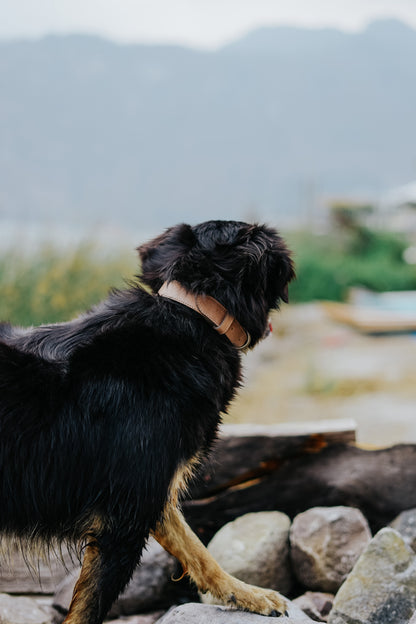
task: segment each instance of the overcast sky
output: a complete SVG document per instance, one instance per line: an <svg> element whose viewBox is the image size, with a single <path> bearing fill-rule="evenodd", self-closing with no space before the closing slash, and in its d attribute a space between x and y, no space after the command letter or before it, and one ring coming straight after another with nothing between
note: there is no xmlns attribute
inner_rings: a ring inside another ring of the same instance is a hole
<svg viewBox="0 0 416 624"><path fill-rule="evenodd" d="M80 32L100 34L120 41L153 42L171 42L200 47L214 48L240 36L249 30L262 25L285 24L314 27L325 26L335 26L343 29L357 30L373 19L379 17L396 17L416 27L416 0L192 0L2 0L0 14L0 38L35 37L50 33Z"/></svg>

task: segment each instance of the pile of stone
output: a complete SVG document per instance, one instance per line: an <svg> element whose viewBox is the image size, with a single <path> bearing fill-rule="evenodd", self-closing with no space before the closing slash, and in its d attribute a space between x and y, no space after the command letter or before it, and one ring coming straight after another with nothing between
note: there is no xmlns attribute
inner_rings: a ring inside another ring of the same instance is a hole
<svg viewBox="0 0 416 624"><path fill-rule="evenodd" d="M287 515L277 511L249 513L221 527L207 547L224 569L246 582L278 590L290 598L288 614L278 620L249 613L235 612L225 607L214 605L209 595L193 596L182 584L171 580L180 575L176 561L155 542L150 541L142 562L127 589L113 607L109 615L113 624L241 624L265 624L269 621L296 624L323 622L330 624L416 624L416 509L401 513L391 525L380 530L372 537L367 521L359 510L351 507L315 507L297 515L292 522ZM57 624L62 621L69 604L75 579L80 570L76 569L65 577L54 597L22 597L0 594L0 624Z"/></svg>
<svg viewBox="0 0 416 624"><path fill-rule="evenodd" d="M315 507L296 516L291 524L287 516L278 512L268 512L248 514L223 527L210 542L209 549L226 570L245 581L273 588L293 598L292 604L298 606L309 618L297 615L289 609L288 621L295 623L318 621L334 624L408 624L416 612L416 542L416 510L404 512L387 528L383 528L372 538L368 524L362 513L354 507ZM170 623L177 620L165 620Z"/></svg>

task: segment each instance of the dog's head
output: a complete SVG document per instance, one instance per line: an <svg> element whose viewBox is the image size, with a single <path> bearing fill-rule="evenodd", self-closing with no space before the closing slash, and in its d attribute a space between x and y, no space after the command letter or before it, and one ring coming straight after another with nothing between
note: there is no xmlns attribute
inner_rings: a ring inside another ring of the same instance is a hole
<svg viewBox="0 0 416 624"><path fill-rule="evenodd" d="M287 285L295 275L290 253L285 243L275 230L269 227L233 221L210 221L194 226L183 224L170 228L163 234L138 248L142 266L142 280L156 293L164 282L177 281L194 293L210 295L222 303L250 334L252 346L263 336L266 330L269 311L278 308L280 301L288 301Z"/></svg>

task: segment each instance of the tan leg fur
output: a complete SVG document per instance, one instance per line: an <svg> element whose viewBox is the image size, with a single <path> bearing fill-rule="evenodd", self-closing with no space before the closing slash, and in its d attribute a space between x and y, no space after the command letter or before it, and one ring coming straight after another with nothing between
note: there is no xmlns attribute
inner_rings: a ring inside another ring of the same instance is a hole
<svg viewBox="0 0 416 624"><path fill-rule="evenodd" d="M286 611L286 603L284 598L277 592L249 585L235 578L224 571L219 565L187 524L180 511L173 505L169 505L165 511L163 520L153 534L157 541L169 552L179 560L184 570L202 593L209 592L214 597L216 602L264 615L280 615Z"/></svg>
<svg viewBox="0 0 416 624"><path fill-rule="evenodd" d="M64 624L80 624L88 621L93 615L96 602L98 598L98 590L97 586L99 571L100 557L98 547L96 543L92 542L86 546L83 563L80 576L75 586L73 596L68 614L64 621Z"/></svg>

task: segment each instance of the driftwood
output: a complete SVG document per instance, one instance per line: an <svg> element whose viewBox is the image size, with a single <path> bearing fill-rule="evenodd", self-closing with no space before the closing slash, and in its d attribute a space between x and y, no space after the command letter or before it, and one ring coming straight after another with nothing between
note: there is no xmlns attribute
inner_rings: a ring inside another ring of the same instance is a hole
<svg viewBox="0 0 416 624"><path fill-rule="evenodd" d="M191 498L184 502L183 508L188 521L205 543L222 525L245 513L263 510L277 510L285 512L291 517L311 507L318 506L348 505L360 508L374 531L386 525L404 509L416 507L416 445L401 445L379 450L364 450L354 445L355 430L352 421L335 421L331 424L314 422L312 427L289 431L278 426L249 428L236 426L225 428L202 477L191 491Z"/></svg>
<svg viewBox="0 0 416 624"><path fill-rule="evenodd" d="M48 555L34 552L26 553L11 541L3 538L2 542L0 564L0 593L19 594L42 594L53 593L57 587L67 575L69 569L74 567L74 559L64 547L60 553L52 549Z"/></svg>

